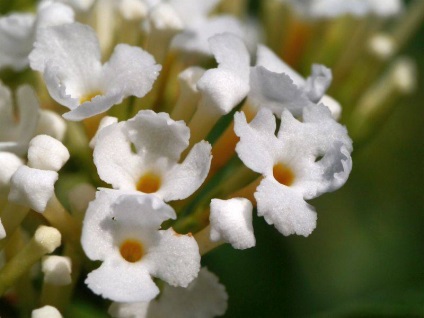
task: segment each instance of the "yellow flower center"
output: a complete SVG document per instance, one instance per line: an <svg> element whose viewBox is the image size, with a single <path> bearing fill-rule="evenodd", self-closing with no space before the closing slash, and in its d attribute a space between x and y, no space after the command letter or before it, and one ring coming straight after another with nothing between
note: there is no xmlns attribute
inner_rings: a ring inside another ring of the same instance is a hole
<svg viewBox="0 0 424 318"><path fill-rule="evenodd" d="M137 240L132 239L128 239L123 242L120 247L120 253L123 258L127 261L133 263L138 261L143 257L144 253L144 249L142 244Z"/></svg>
<svg viewBox="0 0 424 318"><path fill-rule="evenodd" d="M93 98L99 95L100 95L104 94L100 91L95 91L93 92L80 97L80 104L84 104L83 103L91 101Z"/></svg>
<svg viewBox="0 0 424 318"><path fill-rule="evenodd" d="M148 172L143 175L142 175L137 183L137 190L146 193L153 193L158 191L161 185L161 177L157 174L152 172Z"/></svg>
<svg viewBox="0 0 424 318"><path fill-rule="evenodd" d="M295 177L295 176L292 170L288 167L281 163L277 163L273 168L273 174L275 179L280 183L284 185L289 186L293 184Z"/></svg>

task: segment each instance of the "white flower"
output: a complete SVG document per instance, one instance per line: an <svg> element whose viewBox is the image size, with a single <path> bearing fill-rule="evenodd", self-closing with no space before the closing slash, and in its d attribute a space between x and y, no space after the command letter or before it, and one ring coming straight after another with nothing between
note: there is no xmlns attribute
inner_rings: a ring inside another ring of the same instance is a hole
<svg viewBox="0 0 424 318"><path fill-rule="evenodd" d="M250 201L244 198L234 198L228 200L212 199L210 206L210 224L211 228L210 233L210 237L212 241L217 241L221 239L229 243L236 249L244 249L252 247L256 244L252 223L252 205Z"/></svg>
<svg viewBox="0 0 424 318"><path fill-rule="evenodd" d="M39 115L39 104L34 91L30 86L26 85L21 86L17 89L16 96L16 104L19 115L19 120L15 120L15 113L10 90L0 82L0 151L4 151L13 152L19 155L23 155L27 150L29 142L36 132Z"/></svg>
<svg viewBox="0 0 424 318"><path fill-rule="evenodd" d="M150 301L160 292L150 276L157 277L174 286L186 287L197 275L200 268L200 257L197 244L192 236L176 234L172 229L164 230L158 230L165 220L176 218L174 210L153 195L125 194L121 191L107 190L98 192L96 199L90 203L84 222L81 241L84 251L90 259L103 261L102 265L88 275L86 282L89 288L94 292L112 300L122 302Z"/></svg>
<svg viewBox="0 0 424 318"><path fill-rule="evenodd" d="M257 51L257 65L251 69L250 76L250 85L249 100L252 106L258 108L265 107L271 109L276 116L280 116L283 109L287 109L296 116L301 115L304 107L316 103L322 99L331 82L332 78L331 70L322 65L316 64L312 66L312 73L306 80L295 71L281 60L267 47L260 45ZM339 112L336 108L335 113Z"/></svg>
<svg viewBox="0 0 424 318"><path fill-rule="evenodd" d="M69 158L69 153L65 146L59 141L47 135L39 135L31 140L28 152L28 166L23 165L18 168L11 178L11 189L7 198L12 202L22 205L27 206L40 213L44 212L48 202L54 194L54 185L58 178L58 172Z"/></svg>
<svg viewBox="0 0 424 318"><path fill-rule="evenodd" d="M235 132L241 138L236 148L237 153L246 166L264 176L255 194L258 212L269 224L273 224L284 235L296 234L306 236L312 232L316 225L316 213L312 206L306 203L304 199L312 199L324 193L336 190L345 183L351 170L351 158L352 144L345 129L332 118L328 109L322 105L313 105L304 108L302 122L298 121L288 110L284 110L281 117L281 125L276 137L276 121L270 110L264 108L260 110L254 120L248 124L243 113L235 113Z"/></svg>
<svg viewBox="0 0 424 318"><path fill-rule="evenodd" d="M42 28L49 26L74 22L74 14L71 8L63 4L50 1L43 1L38 5L37 15L19 13L11 14L5 17L0 18L0 43L2 43L0 47L0 69L6 67L10 67L17 71L19 71L27 67L28 63L28 56L31 51L38 32Z"/></svg>
<svg viewBox="0 0 424 318"><path fill-rule="evenodd" d="M159 298L148 303L144 302L130 303L113 303L109 309L109 314L114 318L163 318L167 317L180 318L210 318L223 315L227 308L227 302L228 296L223 285L219 283L218 278L204 267L200 271L198 277L189 284L187 288L165 286Z"/></svg>
<svg viewBox="0 0 424 318"><path fill-rule="evenodd" d="M42 72L50 95L57 101L71 110L63 115L68 120L80 120L104 112L130 95L142 97L149 92L161 69L161 65L156 65L152 56L140 48L122 44L117 45L109 61L102 65L100 58L100 50L98 41L94 30L87 26L77 23L69 24L41 29L33 50L30 55L30 64L33 69Z"/></svg>
<svg viewBox="0 0 424 318"><path fill-rule="evenodd" d="M165 113L155 113L150 110L141 111L133 118L127 121L109 125L99 131L96 140L93 156L100 178L112 185L114 189L140 191L144 193L151 193L166 201L185 199L192 194L203 182L209 170L211 159L211 145L204 141L197 143L191 150L183 162L178 164L181 154L188 145L190 131L182 121L174 121Z"/></svg>

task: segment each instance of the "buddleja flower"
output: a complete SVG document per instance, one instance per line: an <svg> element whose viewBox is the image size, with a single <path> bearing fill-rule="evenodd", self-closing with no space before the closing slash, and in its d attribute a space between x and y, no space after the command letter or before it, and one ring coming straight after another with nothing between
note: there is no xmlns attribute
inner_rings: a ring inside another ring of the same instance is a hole
<svg viewBox="0 0 424 318"><path fill-rule="evenodd" d="M276 121L270 110L262 108L252 122L248 124L243 113L235 113L235 132L241 138L236 148L237 153L246 166L256 172L261 173L264 177L254 195L257 202L258 215L264 216L268 224L273 224L284 235L296 234L306 236L312 232L316 225L316 212L305 200L312 199L326 192L334 191L344 184L351 170L351 157L352 145L345 128L335 122L327 108L322 105L313 105L303 108L303 122L298 121L288 110L284 110L281 116L281 125L276 137Z"/></svg>
<svg viewBox="0 0 424 318"><path fill-rule="evenodd" d="M40 30L45 27L69 23L74 22L74 13L71 8L63 4L47 0L48 1L41 1L38 7L36 15L28 13L16 13L0 18L0 43L2 43L0 50L0 69L10 67L17 71L22 70L28 66L28 56L33 48L33 44Z"/></svg>
<svg viewBox="0 0 424 318"><path fill-rule="evenodd" d="M211 159L211 145L203 140L194 146L182 163L178 163L182 152L188 145L190 133L188 128L183 121L174 121L165 113L156 113L150 110L140 111L140 112L130 120L108 125L97 134L94 150L94 161L101 179L111 184L114 189L140 191L144 193L151 193L166 201L183 199L191 195L203 182L209 170Z"/></svg>
<svg viewBox="0 0 424 318"><path fill-rule="evenodd" d="M89 288L94 292L112 300L122 302L150 301L159 293L159 289L152 280L151 276L159 278L171 285L186 287L197 275L200 268L200 257L197 244L192 236L176 234L172 229L164 230L159 230L162 223L167 220L176 218L174 210L153 195L126 194L120 191L110 190L104 190L97 193L95 200L90 203L85 217L81 241L84 251L90 259L103 261L102 265L88 275L86 282Z"/></svg>
<svg viewBox="0 0 424 318"><path fill-rule="evenodd" d="M316 64L312 66L312 73L306 80L274 54L270 49L262 45L258 45L256 66L251 69L250 76L250 83L251 89L249 93L249 101L251 105L258 109L265 107L273 111L274 114L279 117L283 109L288 109L293 115L298 116L302 115L303 108L307 106L321 101L332 80L331 70L324 66ZM341 114L340 104L332 109L335 117ZM324 102L329 102L327 97ZM335 105L332 102L330 106Z"/></svg>
<svg viewBox="0 0 424 318"><path fill-rule="evenodd" d="M69 112L62 115L68 120L80 120L104 112L130 95L142 97L149 92L161 69L161 65L156 65L152 56L140 48L123 44L117 45L109 61L103 65L100 60L100 50L98 41L94 30L84 24L75 23L53 27L45 28L40 31L30 56L30 64L33 69L42 72L50 95L59 103L69 108Z"/></svg>

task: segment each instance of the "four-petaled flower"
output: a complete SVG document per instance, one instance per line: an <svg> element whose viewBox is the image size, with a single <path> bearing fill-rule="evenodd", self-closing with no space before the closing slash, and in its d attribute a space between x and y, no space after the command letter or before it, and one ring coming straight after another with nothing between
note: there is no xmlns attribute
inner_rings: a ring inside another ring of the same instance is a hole
<svg viewBox="0 0 424 318"><path fill-rule="evenodd" d="M81 242L86 255L92 260L99 260L103 261L102 265L88 275L86 282L89 288L94 292L112 300L122 302L150 301L159 293L159 289L153 281L151 276L159 278L171 285L186 287L198 274L200 267L200 257L197 244L193 236L176 234L172 229L164 230L158 230L165 220L177 218L172 208L153 195L127 194L121 191L111 190L98 191L95 200L90 203L84 222Z"/></svg>

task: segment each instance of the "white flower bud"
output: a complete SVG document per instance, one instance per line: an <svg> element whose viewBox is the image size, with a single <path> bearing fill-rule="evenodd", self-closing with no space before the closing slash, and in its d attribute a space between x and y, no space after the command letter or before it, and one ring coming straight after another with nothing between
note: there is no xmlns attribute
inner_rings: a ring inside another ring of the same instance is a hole
<svg viewBox="0 0 424 318"><path fill-rule="evenodd" d="M70 284L72 280L71 277L71 259L68 257L54 255L43 257L42 264L42 271L44 274L44 281L50 284L59 286L66 285Z"/></svg>
<svg viewBox="0 0 424 318"><path fill-rule="evenodd" d="M8 198L12 202L29 207L37 212L42 213L45 209L49 200L54 194L54 184L58 178L58 173L54 171L42 170L32 168L25 166L21 166L11 178L11 187Z"/></svg>
<svg viewBox="0 0 424 318"><path fill-rule="evenodd" d="M62 318L62 316L58 310L54 307L50 306L47 305L38 309L33 310L31 316L31 318Z"/></svg>
<svg viewBox="0 0 424 318"><path fill-rule="evenodd" d="M28 166L39 169L44 170L51 170L56 171L60 170L65 163L66 163L70 156L69 152L65 146L59 141L49 136L45 135L38 135L31 140L29 145L28 154Z"/></svg>

